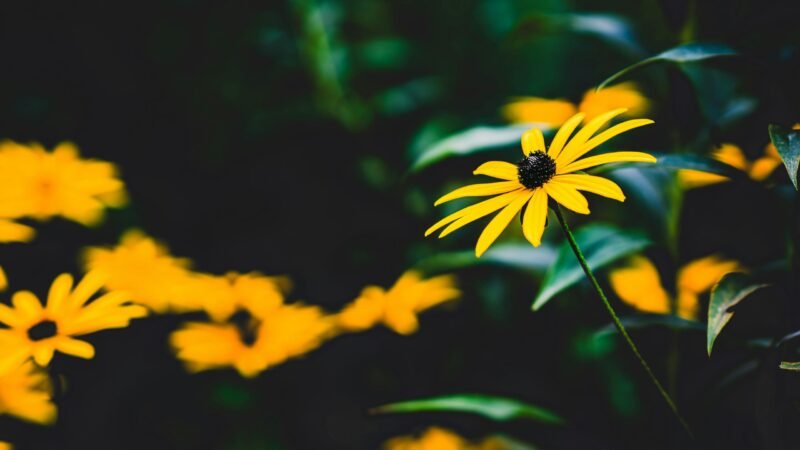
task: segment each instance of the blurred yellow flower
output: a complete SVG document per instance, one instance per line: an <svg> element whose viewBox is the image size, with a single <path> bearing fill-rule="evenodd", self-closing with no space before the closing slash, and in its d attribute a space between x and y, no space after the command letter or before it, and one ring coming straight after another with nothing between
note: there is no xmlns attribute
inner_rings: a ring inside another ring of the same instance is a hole
<svg viewBox="0 0 800 450"><path fill-rule="evenodd" d="M249 310L262 317L268 312L283 304L284 296L292 286L289 279L285 277L271 277L255 272L243 274L235 272L230 272L223 276L219 276L202 273L193 273L181 295L188 298L183 303L194 302L198 308L203 310L215 321L225 321L239 309Z"/></svg>
<svg viewBox="0 0 800 450"><path fill-rule="evenodd" d="M41 424L51 424L55 422L57 414L57 410L51 399L52 394L51 383L46 372L29 361L12 369L8 372L0 375L0 415L7 414L28 421ZM0 450L4 447L0 446Z"/></svg>
<svg viewBox="0 0 800 450"><path fill-rule="evenodd" d="M650 260L642 256L632 257L626 266L612 271L610 275L610 284L621 300L639 310L650 313L669 314L674 309L677 316L690 320L696 320L699 314L700 296L709 291L722 276L730 272L742 269L736 261L722 259L713 255L690 262L678 270L676 288L677 298L673 305L672 297L663 286L657 269Z"/></svg>
<svg viewBox="0 0 800 450"><path fill-rule="evenodd" d="M197 302L192 299L190 282L189 259L171 257L167 247L135 229L125 233L117 246L112 248L92 247L84 251L84 266L86 271L99 271L105 274L106 278L105 286L110 290L127 292L134 302L146 306L155 312L162 313L169 311L183 311L199 309Z"/></svg>
<svg viewBox="0 0 800 450"><path fill-rule="evenodd" d="M463 438L455 433L449 430L437 427L430 427L418 438L411 436L406 436L393 438L384 443L383 450L505 450L510 448L501 441L493 438L488 438L477 444L473 444Z"/></svg>
<svg viewBox="0 0 800 450"><path fill-rule="evenodd" d="M614 137L628 131L654 122L648 119L635 119L620 123L600 133L595 134L611 120L627 110L617 109L601 115L590 121L572 137L573 133L585 117L582 113L576 114L561 127L547 149L541 131L535 128L522 135L522 147L524 158L516 164L500 161L490 161L477 168L473 173L477 175L485 175L502 180L498 182L475 184L460 188L438 199L434 205L465 197L495 196L490 199L459 210L436 223L425 232L426 237L446 225L439 237L443 237L464 226L496 211L501 210L488 224L477 241L476 256L480 257L499 236L517 214L525 208L522 218L523 233L532 245L539 246L546 222L549 198L577 213L589 214L588 201L580 191L586 191L623 202L625 197L620 187L615 183L605 178L576 172L604 164L619 162L656 162L655 158L647 153L628 151L612 152L581 158L587 153Z"/></svg>
<svg viewBox="0 0 800 450"><path fill-rule="evenodd" d="M2 291L6 290L8 286L8 282L7 277L3 268L0 265L0 291Z"/></svg>
<svg viewBox="0 0 800 450"><path fill-rule="evenodd" d="M605 88L598 91L591 89L586 91L581 101L577 106L567 100L561 99L548 99L536 97L524 97L516 99L503 107L502 112L505 118L512 123L536 123L545 124L552 127L557 127L563 124L571 117L578 112L584 113L584 120L588 121L610 110L624 108L628 111L624 114L629 117L638 117L646 113L649 109L649 101L638 89L634 83L627 82Z"/></svg>
<svg viewBox="0 0 800 450"><path fill-rule="evenodd" d="M30 217L43 221L58 216L87 225L92 225L102 220L105 207L118 207L124 205L127 200L123 182L117 177L116 167L108 162L80 158L77 147L70 142L59 143L51 153L38 144L24 145L9 141L5 141L0 144L0 217L7 218Z"/></svg>
<svg viewBox="0 0 800 450"><path fill-rule="evenodd" d="M406 272L387 290L378 286L366 286L358 297L335 316L339 327L347 331L362 331L381 323L398 333L406 335L416 332L419 326L417 314L442 303L458 298L461 294L455 285L455 277L446 275L425 279L416 271L411 270Z"/></svg>
<svg viewBox="0 0 800 450"><path fill-rule="evenodd" d="M0 322L9 328L0 329L0 341L4 344L0 349L0 366L7 365L32 357L41 366L47 366L56 351L87 359L94 357L94 347L86 341L73 338L106 329L127 327L131 319L145 316L147 312L143 306L129 304L129 295L119 291L109 292L94 300L89 301L103 285L104 278L98 271L87 273L73 290L73 277L68 274L59 275L52 283L45 307L31 291L18 291L12 297L12 307L0 303Z"/></svg>
<svg viewBox="0 0 800 450"><path fill-rule="evenodd" d="M747 173L752 180L763 181L783 162L776 149L771 143L766 146L764 155L751 162L746 157L740 147L730 143L724 143L711 154L713 158L743 171ZM729 181L729 177L697 170L682 169L678 171L678 182L684 189L688 189L711 185L722 182Z"/></svg>
<svg viewBox="0 0 800 450"><path fill-rule="evenodd" d="M0 450L13 450L13 445L7 442L1 441L0 442Z"/></svg>
<svg viewBox="0 0 800 450"><path fill-rule="evenodd" d="M284 304L282 294L275 289L275 283L267 277L252 274L235 276L232 283L242 296L237 299L238 311L228 318L228 322L189 322L170 335L170 342L178 358L184 362L188 370L192 372L229 367L236 369L242 376L253 377L270 367L313 350L335 334L335 325L332 319L318 307L299 304Z"/></svg>
<svg viewBox="0 0 800 450"><path fill-rule="evenodd" d="M0 243L19 242L30 242L35 236L35 230L29 226L5 219L0 219Z"/></svg>

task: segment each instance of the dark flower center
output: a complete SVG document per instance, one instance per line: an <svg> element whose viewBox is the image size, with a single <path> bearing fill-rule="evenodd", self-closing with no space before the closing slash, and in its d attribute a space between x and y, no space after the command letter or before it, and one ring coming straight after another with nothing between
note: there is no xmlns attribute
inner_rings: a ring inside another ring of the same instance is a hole
<svg viewBox="0 0 800 450"><path fill-rule="evenodd" d="M532 189L539 188L549 181L556 173L556 165L555 161L542 151L535 151L528 156L517 163L518 169L518 179L521 184L527 188Z"/></svg>
<svg viewBox="0 0 800 450"><path fill-rule="evenodd" d="M48 320L44 320L29 328L27 332L28 337L33 341L37 341L52 337L57 334L57 325L55 322Z"/></svg>
<svg viewBox="0 0 800 450"><path fill-rule="evenodd" d="M256 341L258 336L257 333L259 323L249 312L241 310L237 312L230 318L230 322L236 326L239 332L242 342L247 346L252 346Z"/></svg>

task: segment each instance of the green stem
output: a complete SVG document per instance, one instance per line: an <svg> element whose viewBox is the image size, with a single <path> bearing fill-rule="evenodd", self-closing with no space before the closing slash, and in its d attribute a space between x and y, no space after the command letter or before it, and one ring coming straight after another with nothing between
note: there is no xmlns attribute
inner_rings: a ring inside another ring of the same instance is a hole
<svg viewBox="0 0 800 450"><path fill-rule="evenodd" d="M568 241L584 272L603 303L606 309L610 315L615 326L626 342L671 410L688 434L693 438L694 436L688 424L679 411L674 401L655 375L653 371L640 352L616 313L594 275L578 245L563 215L559 205L556 203L553 208Z"/></svg>

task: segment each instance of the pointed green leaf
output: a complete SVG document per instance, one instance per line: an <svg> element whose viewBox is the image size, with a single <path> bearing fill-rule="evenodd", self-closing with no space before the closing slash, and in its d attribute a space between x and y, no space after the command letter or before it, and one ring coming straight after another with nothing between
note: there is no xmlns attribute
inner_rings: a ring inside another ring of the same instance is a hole
<svg viewBox="0 0 800 450"><path fill-rule="evenodd" d="M798 167L800 164L800 131L796 130L788 130L776 125L769 125L769 133L771 141L776 148L787 170L790 179L797 191L798 189Z"/></svg>
<svg viewBox="0 0 800 450"><path fill-rule="evenodd" d="M705 330L706 326L700 322L692 320L688 320L674 315L666 314L638 314L630 316L621 317L620 320L626 329L633 330L654 327L663 327L675 330ZM601 339L609 335L617 335L617 330L613 324L609 324L594 333L591 338L597 339Z"/></svg>
<svg viewBox="0 0 800 450"><path fill-rule="evenodd" d="M800 362L790 362L785 361L781 362L779 367L782 369L792 371L800 371Z"/></svg>
<svg viewBox="0 0 800 450"><path fill-rule="evenodd" d="M712 290L709 306L707 330L707 351L710 357L715 340L719 334L731 319L735 313L729 310L755 291L769 285L753 283L749 276L742 273L729 273L722 277Z"/></svg>
<svg viewBox="0 0 800 450"><path fill-rule="evenodd" d="M625 68L603 81L597 88L598 91L612 82L634 70L652 63L663 61L678 63L682 63L702 60L716 57L729 56L733 56L738 53L731 48L722 44L706 43L692 43L675 47L653 56L638 62Z"/></svg>
<svg viewBox="0 0 800 450"><path fill-rule="evenodd" d="M640 251L651 244L651 240L639 232L619 229L610 225L596 223L582 228L575 233L575 237L591 269L596 270L629 255ZM556 295L584 279L584 274L574 254L565 240L559 249L554 263L546 273L539 292L531 307L537 311L546 303Z"/></svg>
<svg viewBox="0 0 800 450"><path fill-rule="evenodd" d="M469 266L485 264L495 265L519 269L543 272L550 266L555 259L555 250L545 243L536 248L527 243L509 243L507 244L499 244L492 247L480 258L475 258L475 253L473 249L453 252L438 253L419 262L415 267L424 272L435 272L448 271Z"/></svg>
<svg viewBox="0 0 800 450"><path fill-rule="evenodd" d="M440 412L459 412L476 414L495 421L507 421L517 419L528 419L550 424L560 424L565 421L554 413L546 409L509 398L477 394L456 394L445 396L400 402L385 405L372 409L373 413L398 413L439 411Z"/></svg>

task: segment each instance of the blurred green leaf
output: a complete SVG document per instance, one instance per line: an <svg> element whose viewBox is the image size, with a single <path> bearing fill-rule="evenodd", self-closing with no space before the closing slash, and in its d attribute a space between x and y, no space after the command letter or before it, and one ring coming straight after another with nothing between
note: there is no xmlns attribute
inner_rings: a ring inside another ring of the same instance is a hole
<svg viewBox="0 0 800 450"><path fill-rule="evenodd" d="M800 164L800 131L794 130L788 130L776 125L769 125L769 133L771 141L776 148L786 168L790 178L796 190L798 190L798 167Z"/></svg>
<svg viewBox="0 0 800 450"><path fill-rule="evenodd" d="M225 409L240 411L245 409L252 405L253 401L251 393L243 387L227 383L225 384L220 384L214 388L212 398L215 403Z"/></svg>
<svg viewBox="0 0 800 450"><path fill-rule="evenodd" d="M702 331L706 330L705 324L697 321L684 319L675 315L665 314L641 314L631 316L621 317L620 320L626 329L633 330L658 326L678 330L693 330ZM616 327L612 324L608 324L591 335L595 339L602 339L608 336L617 334Z"/></svg>
<svg viewBox="0 0 800 450"><path fill-rule="evenodd" d="M636 39L629 21L623 17L615 14L595 13L577 13L573 14L563 13L561 14L533 14L522 19L515 33L521 35L543 32L556 33L571 32L594 36L632 55L642 55L643 51Z"/></svg>
<svg viewBox="0 0 800 450"><path fill-rule="evenodd" d="M792 362L782 361L779 367L782 369L792 371L800 371L800 362Z"/></svg>
<svg viewBox="0 0 800 450"><path fill-rule="evenodd" d="M744 299L755 291L759 289L767 286L767 284L759 284L753 283L749 276L742 273L729 273L722 277L718 283L714 287L711 292L708 315L707 342L707 351L710 356L715 341L721 331L731 319L735 313L729 309L740 303Z"/></svg>
<svg viewBox="0 0 800 450"><path fill-rule="evenodd" d="M726 45L710 43L689 43L691 44L680 45L638 62L625 68L611 76L602 82L596 89L599 90L621 77L641 67L657 62L664 61L678 63L692 62L717 57L738 55L736 51Z"/></svg>
<svg viewBox="0 0 800 450"><path fill-rule="evenodd" d="M491 150L507 146L518 145L523 133L537 125L528 124L524 125L512 125L495 127L487 126L478 126L462 131L438 141L420 154L412 165L412 171L418 171L432 164L453 156L463 156L483 151ZM539 127L546 132L549 128L545 126Z"/></svg>
<svg viewBox="0 0 800 450"><path fill-rule="evenodd" d="M538 249L527 243L510 243L508 244L499 244L492 247L480 258L476 258L473 250L438 253L419 262L416 267L424 272L436 272L447 271L470 266L483 264L496 265L526 270L543 271L549 267L555 259L555 249L543 243Z"/></svg>
<svg viewBox="0 0 800 450"><path fill-rule="evenodd" d="M662 167L673 169L685 169L701 171L725 176L736 179L747 179L746 175L741 170L712 158L706 156L688 153L660 154L653 154L657 159L656 164Z"/></svg>
<svg viewBox="0 0 800 450"><path fill-rule="evenodd" d="M607 224L591 224L582 228L575 233L575 237L591 269L597 270L621 258L640 251L651 244L651 240L639 232L630 230L622 230ZM538 294L532 305L533 310L537 310L559 293L579 282L584 278L584 274L574 254L566 241L559 248L555 261L546 274Z"/></svg>
<svg viewBox="0 0 800 450"><path fill-rule="evenodd" d="M550 424L562 424L564 420L549 410L508 398L477 394L456 394L452 395L394 403L374 408L371 412L380 413L399 413L437 411L470 413L479 415L495 421L507 421L515 419L529 419Z"/></svg>

